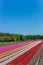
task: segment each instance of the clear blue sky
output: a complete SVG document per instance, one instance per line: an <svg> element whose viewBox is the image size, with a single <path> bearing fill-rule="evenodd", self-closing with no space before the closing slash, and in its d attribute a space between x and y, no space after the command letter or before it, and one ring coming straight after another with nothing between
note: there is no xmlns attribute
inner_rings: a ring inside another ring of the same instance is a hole
<svg viewBox="0 0 43 65"><path fill-rule="evenodd" d="M43 34L43 0L0 0L0 32L5 32L8 33L6 32L11 33L24 34Z"/></svg>

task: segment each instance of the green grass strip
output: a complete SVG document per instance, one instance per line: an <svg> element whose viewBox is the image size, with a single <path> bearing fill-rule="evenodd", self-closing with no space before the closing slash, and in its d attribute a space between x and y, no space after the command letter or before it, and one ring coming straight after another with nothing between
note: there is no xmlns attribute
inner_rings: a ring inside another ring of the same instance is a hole
<svg viewBox="0 0 43 65"><path fill-rule="evenodd" d="M40 56L38 59L34 64L34 65L38 65L40 60Z"/></svg>

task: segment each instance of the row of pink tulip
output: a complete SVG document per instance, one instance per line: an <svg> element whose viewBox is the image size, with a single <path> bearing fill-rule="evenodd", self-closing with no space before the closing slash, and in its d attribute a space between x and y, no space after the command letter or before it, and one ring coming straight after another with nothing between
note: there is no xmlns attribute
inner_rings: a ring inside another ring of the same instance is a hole
<svg viewBox="0 0 43 65"><path fill-rule="evenodd" d="M0 54L5 52L11 50L24 46L33 42L35 41L27 41L29 42L25 41L27 42L21 42L17 44L13 44L5 46L3 46L1 47L0 45Z"/></svg>

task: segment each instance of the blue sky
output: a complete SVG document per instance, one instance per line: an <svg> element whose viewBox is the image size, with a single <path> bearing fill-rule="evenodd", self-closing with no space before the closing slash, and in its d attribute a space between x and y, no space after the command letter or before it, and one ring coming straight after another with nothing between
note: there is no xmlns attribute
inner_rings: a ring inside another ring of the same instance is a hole
<svg viewBox="0 0 43 65"><path fill-rule="evenodd" d="M43 0L0 0L0 32L12 33L19 34L27 34L25 35L32 34L43 34Z"/></svg>

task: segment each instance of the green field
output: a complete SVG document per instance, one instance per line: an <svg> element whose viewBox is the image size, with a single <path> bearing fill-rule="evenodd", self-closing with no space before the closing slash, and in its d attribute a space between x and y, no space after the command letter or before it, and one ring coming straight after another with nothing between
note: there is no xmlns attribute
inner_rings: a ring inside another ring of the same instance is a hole
<svg viewBox="0 0 43 65"><path fill-rule="evenodd" d="M0 42L0 46L3 46L12 44L16 44L16 42Z"/></svg>

